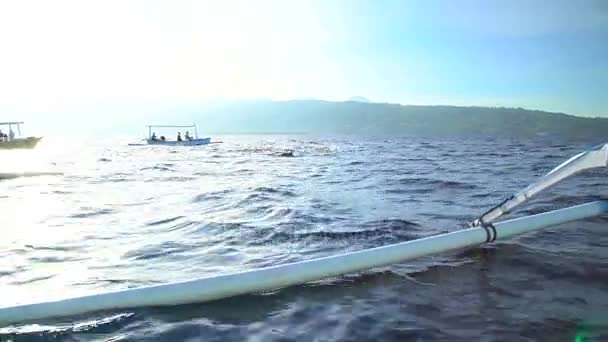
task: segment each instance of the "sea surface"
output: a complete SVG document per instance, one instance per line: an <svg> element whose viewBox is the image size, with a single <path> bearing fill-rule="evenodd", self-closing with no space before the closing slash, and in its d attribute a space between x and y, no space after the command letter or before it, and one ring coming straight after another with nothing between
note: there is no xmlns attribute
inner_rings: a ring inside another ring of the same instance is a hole
<svg viewBox="0 0 608 342"><path fill-rule="evenodd" d="M223 274L369 248L461 229L479 214L575 154L602 142L554 139L431 138L336 136L227 135L213 138L224 143L192 147L128 146L129 139L103 140L46 140L34 151L0 151L0 307ZM466 251L448 253L382 268L269 292L239 296L210 303L101 312L0 327L0 341L486 341L608 341L608 217L570 223ZM542 212L604 198L608 193L608 170L594 170L569 179L531 202L511 217ZM294 157L281 156L291 148Z"/></svg>

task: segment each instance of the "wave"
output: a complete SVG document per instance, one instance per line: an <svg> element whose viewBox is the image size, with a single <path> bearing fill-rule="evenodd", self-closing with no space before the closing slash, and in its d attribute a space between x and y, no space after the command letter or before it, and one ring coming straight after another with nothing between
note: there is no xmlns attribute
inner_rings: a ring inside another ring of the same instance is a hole
<svg viewBox="0 0 608 342"><path fill-rule="evenodd" d="M42 325L34 324L12 327L0 328L0 340L14 341L27 340L71 340L80 340L75 336L82 335L90 335L89 338L96 338L98 334L107 334L118 330L127 325L135 313L122 313L102 318L94 319L67 325Z"/></svg>
<svg viewBox="0 0 608 342"><path fill-rule="evenodd" d="M157 221L154 221L146 224L146 226L155 226L162 225L173 222L181 219L185 217L183 216L175 216L177 217L173 217Z"/></svg>
<svg viewBox="0 0 608 342"><path fill-rule="evenodd" d="M140 169L140 171L147 171L151 170L160 171L174 171L172 168L164 166L160 166L156 165L158 166L145 167Z"/></svg>
<svg viewBox="0 0 608 342"><path fill-rule="evenodd" d="M87 211L81 213L69 215L70 218L88 218L101 215L108 215L114 213L115 211L111 209L100 209L86 208L80 208Z"/></svg>
<svg viewBox="0 0 608 342"><path fill-rule="evenodd" d="M196 195L192 201L193 203L209 201L222 199L227 195L234 192L234 190L228 189L224 190L218 191L204 193L197 195Z"/></svg>
<svg viewBox="0 0 608 342"><path fill-rule="evenodd" d="M428 186L439 189L443 189L468 190L473 190L478 188L478 186L473 184L463 182L455 181L451 181L441 180L429 178L419 177L413 178L402 178L395 181L394 183L401 185Z"/></svg>
<svg viewBox="0 0 608 342"><path fill-rule="evenodd" d="M64 174L61 172L19 172L17 173L0 173L0 180L4 180L20 178L25 177L31 177L52 176L61 176Z"/></svg>
<svg viewBox="0 0 608 342"><path fill-rule="evenodd" d="M148 245L128 252L123 255L124 258L134 260L147 260L161 258L189 251L192 249L192 245L186 244L171 241L167 241L159 244L153 245Z"/></svg>

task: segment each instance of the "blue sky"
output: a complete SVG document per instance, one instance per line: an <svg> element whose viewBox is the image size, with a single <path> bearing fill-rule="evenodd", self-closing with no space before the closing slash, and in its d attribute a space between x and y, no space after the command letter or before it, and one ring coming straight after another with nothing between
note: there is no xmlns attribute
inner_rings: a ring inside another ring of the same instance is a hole
<svg viewBox="0 0 608 342"><path fill-rule="evenodd" d="M279 99L312 98L343 100L356 95L382 102L523 107L591 116L608 116L608 1L514 1L297 0L155 1L24 1L0 2L0 114L3 119L22 118L41 122L60 121L87 122L92 115L114 120L145 115L151 111L218 99L265 98Z"/></svg>

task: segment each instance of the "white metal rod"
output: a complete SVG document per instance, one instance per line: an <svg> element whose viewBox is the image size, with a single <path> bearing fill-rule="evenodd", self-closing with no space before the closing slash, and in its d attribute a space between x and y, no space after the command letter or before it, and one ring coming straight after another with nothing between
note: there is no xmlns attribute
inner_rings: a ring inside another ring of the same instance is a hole
<svg viewBox="0 0 608 342"><path fill-rule="evenodd" d="M592 149L585 152L579 153L555 168L537 181L490 210L472 223L475 225L481 225L493 222L501 216L511 212L516 208L527 202L530 198L543 191L548 189L563 180L586 170L603 167L608 167L608 144L603 144L597 146Z"/></svg>
<svg viewBox="0 0 608 342"><path fill-rule="evenodd" d="M487 241L487 231L482 227L475 227L449 233L376 248L243 272L174 283L103 293L55 301L0 308L0 324L5 325L11 323L74 315L101 310L130 308L152 306L163 306L210 301L247 293L265 291L384 266L417 258L480 245ZM608 212L608 201L597 201L572 207L496 223L497 240L555 225L600 215Z"/></svg>

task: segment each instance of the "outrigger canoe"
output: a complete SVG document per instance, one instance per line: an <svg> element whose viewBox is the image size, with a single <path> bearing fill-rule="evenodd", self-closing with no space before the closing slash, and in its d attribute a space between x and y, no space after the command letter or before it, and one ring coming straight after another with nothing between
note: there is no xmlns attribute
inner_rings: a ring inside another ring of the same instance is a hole
<svg viewBox="0 0 608 342"><path fill-rule="evenodd" d="M20 126L25 122L0 122L0 127L4 126L8 126L8 132L2 132L2 136L0 136L0 149L31 149L35 147L39 142L43 138L39 137L26 137L24 138L20 137L15 138L14 136L13 127L14 125L17 129L19 137L21 134Z"/></svg>
<svg viewBox="0 0 608 342"><path fill-rule="evenodd" d="M196 124L192 125L151 125L147 126L148 128L148 137L145 142L149 145L176 146L191 146L206 145L211 143L211 138L199 138ZM174 140L168 140L163 136L157 137L153 129L155 128L178 128L193 129L194 135L191 139L186 139L184 135L182 141Z"/></svg>

